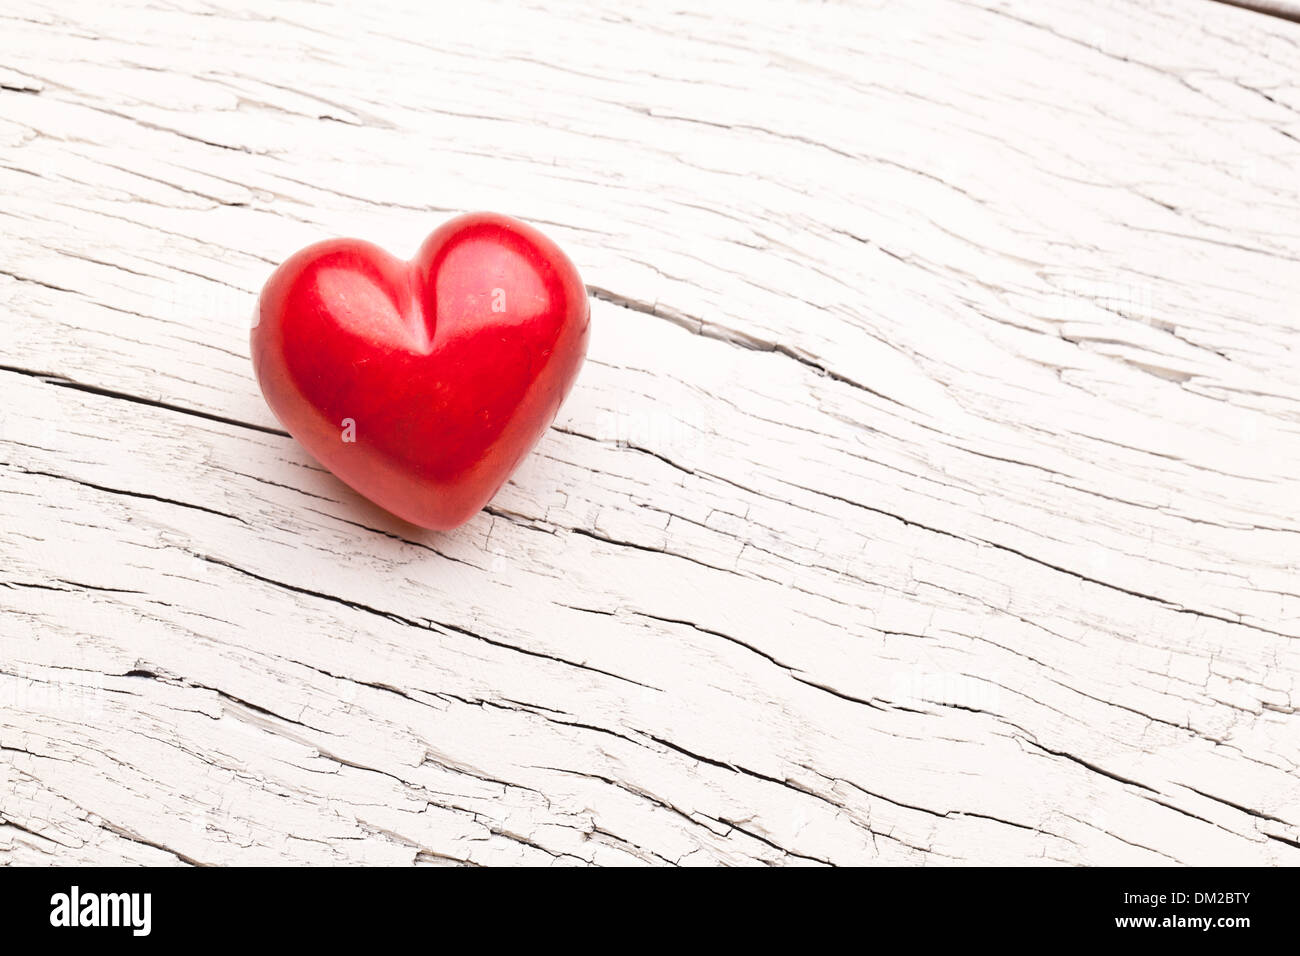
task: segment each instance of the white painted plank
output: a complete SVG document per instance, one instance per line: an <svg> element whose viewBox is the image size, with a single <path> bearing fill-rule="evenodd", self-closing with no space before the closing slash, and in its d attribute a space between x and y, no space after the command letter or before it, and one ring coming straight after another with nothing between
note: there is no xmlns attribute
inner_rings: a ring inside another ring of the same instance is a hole
<svg viewBox="0 0 1300 956"><path fill-rule="evenodd" d="M17 862L930 863L1293 863L1300 860L1300 741L1295 722L1300 623L1299 429L1296 28L1285 22L1213 3L932 3L741 5L719 12L463 5L432 18L416 6L182 4L174 8L19 5L0 32L0 300L6 319L1 459L0 856ZM359 499L307 458L264 408L247 364L246 315L272 265L314 238L356 234L407 255L443 217L470 208L494 208L537 222L569 250L595 295L591 357L555 428L489 510L453 534L420 533Z"/></svg>

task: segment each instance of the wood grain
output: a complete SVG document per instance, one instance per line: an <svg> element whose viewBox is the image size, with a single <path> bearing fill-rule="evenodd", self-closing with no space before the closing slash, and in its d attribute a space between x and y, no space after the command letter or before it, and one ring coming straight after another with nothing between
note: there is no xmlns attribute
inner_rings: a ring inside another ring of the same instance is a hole
<svg viewBox="0 0 1300 956"><path fill-rule="evenodd" d="M1208 1L763 3L667 12L657 6L260 4L189 1L173 4L10 3L0 18L0 302L5 320L0 417L0 859L11 862L625 864L1300 863L1300 585L1300 320L1297 27ZM448 214L483 207L533 221L565 246L590 284L595 330L588 365L550 434L488 510L456 533L422 533L369 506L309 459L268 414L250 373L246 323L256 292L274 264L310 240L356 234L406 256Z"/></svg>
<svg viewBox="0 0 1300 956"><path fill-rule="evenodd" d="M1219 1L1246 9L1300 23L1300 3L1295 0L1219 0Z"/></svg>

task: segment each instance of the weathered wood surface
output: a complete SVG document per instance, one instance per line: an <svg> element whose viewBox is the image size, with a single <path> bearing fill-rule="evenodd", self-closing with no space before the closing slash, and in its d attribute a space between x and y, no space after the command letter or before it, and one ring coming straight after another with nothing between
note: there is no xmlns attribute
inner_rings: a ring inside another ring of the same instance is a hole
<svg viewBox="0 0 1300 956"><path fill-rule="evenodd" d="M762 3L664 12L657 6L318 5L186 1L178 4L7 3L0 17L0 305L4 314L0 461L0 861L175 863L1300 863L1300 514L1300 178L1300 28L1283 20L1207 1ZM248 363L246 319L273 264L310 240L356 234L403 254L452 212L483 207L530 219L566 246L593 290L594 333L588 364L553 430L488 511L454 534L421 533L366 504L306 457L264 408Z"/></svg>

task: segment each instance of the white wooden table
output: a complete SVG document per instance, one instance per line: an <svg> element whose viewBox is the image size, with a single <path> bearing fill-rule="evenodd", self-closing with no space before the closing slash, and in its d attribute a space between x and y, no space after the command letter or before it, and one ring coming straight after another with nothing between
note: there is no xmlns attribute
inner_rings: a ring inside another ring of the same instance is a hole
<svg viewBox="0 0 1300 956"><path fill-rule="evenodd" d="M950 0L660 5L315 4L183 0L133 5L7 1L0 17L0 388L0 861L18 863L1300 863L1300 163L1300 25L1206 0ZM247 316L273 265L310 240L354 234L407 256L439 221L466 209L495 209L533 222L566 247L592 289L594 333L588 362L554 429L486 512L453 534L422 533L367 504L315 464L269 415L248 364Z"/></svg>

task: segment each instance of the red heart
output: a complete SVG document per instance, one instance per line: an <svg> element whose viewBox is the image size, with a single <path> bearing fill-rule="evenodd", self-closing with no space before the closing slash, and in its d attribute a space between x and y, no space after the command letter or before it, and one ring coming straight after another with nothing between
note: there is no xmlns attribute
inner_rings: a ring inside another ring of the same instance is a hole
<svg viewBox="0 0 1300 956"><path fill-rule="evenodd" d="M357 491L403 519L427 528L450 529L469 519L487 503L553 421L582 364L588 341L589 307L584 286L574 265L555 244L530 226L502 215L475 213L450 220L431 235L408 263L369 243L344 239L324 241L297 252L274 272L261 293L250 339L255 370L268 405L291 434L322 464Z"/></svg>

